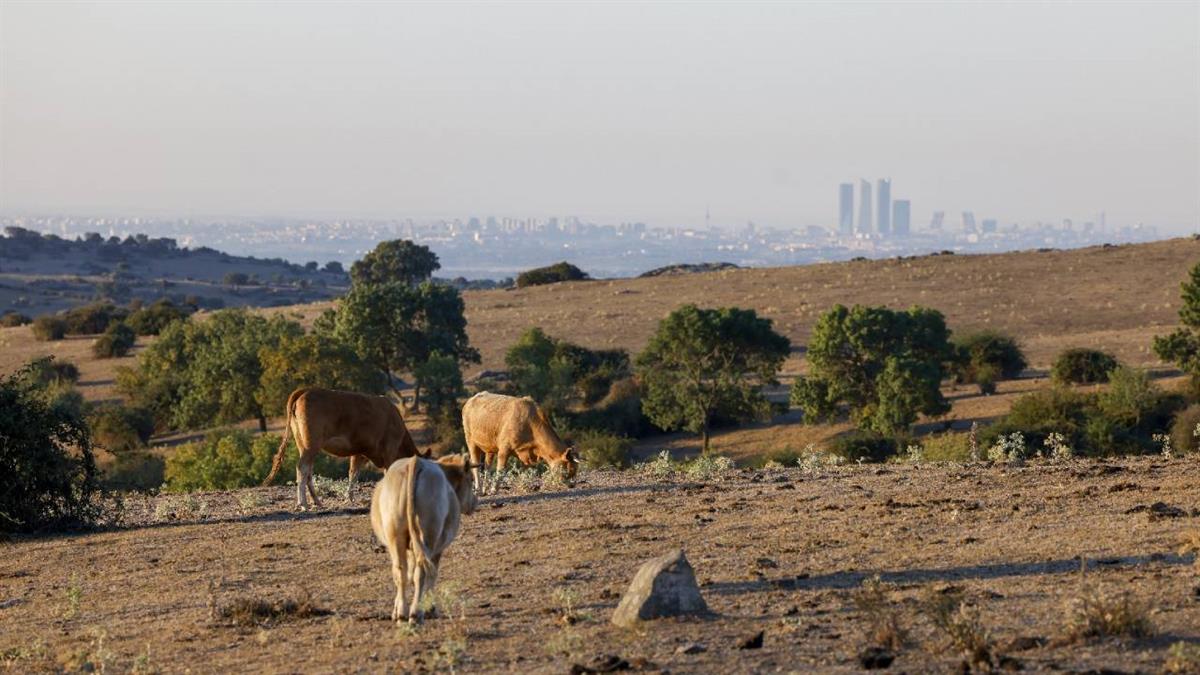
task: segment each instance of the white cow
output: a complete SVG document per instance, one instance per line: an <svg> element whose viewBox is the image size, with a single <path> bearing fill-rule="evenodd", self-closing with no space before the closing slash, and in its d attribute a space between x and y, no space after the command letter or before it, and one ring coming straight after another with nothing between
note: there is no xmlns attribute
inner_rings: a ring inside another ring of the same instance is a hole
<svg viewBox="0 0 1200 675"><path fill-rule="evenodd" d="M393 463L376 486L372 497L371 522L377 540L388 549L396 592L392 615L393 620L398 622L405 618L411 623L422 621L423 613L420 607L423 594L434 587L442 554L456 536L460 525L460 515L473 513L477 505L470 465L465 455L441 457L437 461L416 457L401 459ZM406 604L406 592L410 581L414 588L412 606Z"/></svg>

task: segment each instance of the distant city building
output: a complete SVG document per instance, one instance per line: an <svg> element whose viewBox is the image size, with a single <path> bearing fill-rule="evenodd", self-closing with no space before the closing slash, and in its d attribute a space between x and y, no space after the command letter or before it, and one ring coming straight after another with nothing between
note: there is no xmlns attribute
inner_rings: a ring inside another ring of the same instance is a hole
<svg viewBox="0 0 1200 675"><path fill-rule="evenodd" d="M885 236L891 233L891 208L890 185L890 179L879 179L877 183L878 201L877 217L878 219L877 228L879 233Z"/></svg>
<svg viewBox="0 0 1200 675"><path fill-rule="evenodd" d="M981 225L983 233L995 233L997 230L997 221L994 219L983 219Z"/></svg>
<svg viewBox="0 0 1200 675"><path fill-rule="evenodd" d="M872 206L872 187L870 182L865 179L860 179L860 186L859 214L858 229L858 234L871 234L873 231Z"/></svg>
<svg viewBox="0 0 1200 675"><path fill-rule="evenodd" d="M839 234L849 236L854 233L853 210L854 187L852 183L842 183L839 187Z"/></svg>
<svg viewBox="0 0 1200 675"><path fill-rule="evenodd" d="M891 219L892 232L897 236L906 236L910 233L911 213L911 204L909 200L896 200L892 202Z"/></svg>
<svg viewBox="0 0 1200 675"><path fill-rule="evenodd" d="M930 219L929 229L933 231L941 231L944 221L945 211L934 211Z"/></svg>
<svg viewBox="0 0 1200 675"><path fill-rule="evenodd" d="M966 233L976 233L976 223L974 214L970 211L964 211L962 214L962 230Z"/></svg>

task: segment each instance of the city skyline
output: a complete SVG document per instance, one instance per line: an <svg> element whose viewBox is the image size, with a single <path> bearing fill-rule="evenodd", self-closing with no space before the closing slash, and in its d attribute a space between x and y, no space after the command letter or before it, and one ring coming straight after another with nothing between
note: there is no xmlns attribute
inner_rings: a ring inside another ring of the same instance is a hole
<svg viewBox="0 0 1200 675"><path fill-rule="evenodd" d="M902 180L914 223L929 222L934 212L995 214L1002 222L1093 218L1099 210L1122 222L1142 222L1180 233L1200 222L1200 6L1195 3L731 3L630 5L503 3L36 3L13 0L0 4L0 207L6 213L238 214L289 217L445 216L460 213L580 213L599 220L698 225L708 204L715 224L830 225L828 187L841 177L892 175ZM852 34L860 48L843 49Z"/></svg>

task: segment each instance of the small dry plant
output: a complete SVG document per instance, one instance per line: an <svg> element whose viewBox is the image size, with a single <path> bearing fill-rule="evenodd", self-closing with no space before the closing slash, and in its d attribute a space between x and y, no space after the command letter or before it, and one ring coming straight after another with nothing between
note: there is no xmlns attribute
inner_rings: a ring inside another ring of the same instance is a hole
<svg viewBox="0 0 1200 675"><path fill-rule="evenodd" d="M62 618L68 620L77 616L80 610L83 594L83 589L82 582L78 574L73 572L69 579L65 593L65 604L61 611Z"/></svg>
<svg viewBox="0 0 1200 675"><path fill-rule="evenodd" d="M554 596L555 601L560 607L558 622L564 625L573 625L581 621L590 621L593 617L588 613L579 611L578 607L580 599L579 595L574 589L563 587L555 589Z"/></svg>
<svg viewBox="0 0 1200 675"><path fill-rule="evenodd" d="M982 622L978 607L968 604L961 592L941 593L934 591L927 596L924 603L924 611L934 625L948 638L949 647L962 655L965 663L970 669L978 671L987 671L993 666L993 640L989 632Z"/></svg>
<svg viewBox="0 0 1200 675"><path fill-rule="evenodd" d="M539 491L542 486L542 479L535 467L508 472L511 477L511 483L513 490L519 494L530 494Z"/></svg>
<svg viewBox="0 0 1200 675"><path fill-rule="evenodd" d="M296 597L290 597L274 601L252 596L240 596L226 603L216 606L215 617L228 621L235 625L245 627L267 627L284 621L325 615L329 613L317 607L308 592L302 592Z"/></svg>
<svg viewBox="0 0 1200 675"><path fill-rule="evenodd" d="M1153 634L1153 627L1146 606L1133 599L1128 592L1105 593L1094 587L1082 586L1079 595L1067 603L1063 634L1067 642L1080 642L1111 637L1147 637Z"/></svg>
<svg viewBox="0 0 1200 675"><path fill-rule="evenodd" d="M566 473L561 467L552 466L542 475L540 488L544 491L559 491L567 489L568 485Z"/></svg>
<svg viewBox="0 0 1200 675"><path fill-rule="evenodd" d="M1182 534L1180 538L1180 544L1178 550L1178 555L1185 556L1191 554L1195 554L1194 565L1197 569L1200 569L1200 530L1191 530Z"/></svg>
<svg viewBox="0 0 1200 675"><path fill-rule="evenodd" d="M636 465L635 470L641 475L657 479L664 479L671 476L674 472L675 468L668 450L663 450L653 459Z"/></svg>
<svg viewBox="0 0 1200 675"><path fill-rule="evenodd" d="M1168 656L1163 666L1163 672L1173 675L1200 675L1200 645L1181 641L1173 643L1168 651Z"/></svg>
<svg viewBox="0 0 1200 675"><path fill-rule="evenodd" d="M898 651L909 642L909 631L900 608L889 599L889 588L877 575L864 581L853 597L855 605L865 616L868 624L867 639L870 645Z"/></svg>

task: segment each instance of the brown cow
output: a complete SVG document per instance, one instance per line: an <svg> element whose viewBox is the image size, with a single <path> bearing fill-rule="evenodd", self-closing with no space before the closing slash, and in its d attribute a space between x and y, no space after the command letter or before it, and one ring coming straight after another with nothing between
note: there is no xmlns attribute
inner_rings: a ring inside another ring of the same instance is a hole
<svg viewBox="0 0 1200 675"><path fill-rule="evenodd" d="M442 554L458 534L461 514L471 514L477 505L470 467L464 454L439 458L436 462L420 457L400 460L392 464L374 490L370 512L372 528L378 540L388 550L396 591L392 615L394 622L407 618L410 623L422 620L421 598L423 594L434 588ZM412 606L407 605L406 589L410 581L414 588Z"/></svg>
<svg viewBox="0 0 1200 675"><path fill-rule="evenodd" d="M569 479L575 476L578 464L575 449L566 445L555 432L546 415L530 397L521 398L485 392L481 392L472 397L464 404L462 414L465 439L475 473L475 483L479 484L478 466L482 465L485 471L491 463L493 472L498 472L505 467L510 456L514 455L527 467L543 459L553 469L563 470Z"/></svg>
<svg viewBox="0 0 1200 675"><path fill-rule="evenodd" d="M319 388L301 388L291 392L286 405L287 420L281 444L273 460L272 469L263 484L269 484L279 471L290 434L294 435L299 453L297 465L297 507L307 509L306 488L316 506L322 505L312 483L313 466L318 452L323 451L335 457L350 457L349 480L347 500L352 501L356 475L364 459L369 460L378 468L385 470L398 459L418 454L417 449L396 406L386 397Z"/></svg>

